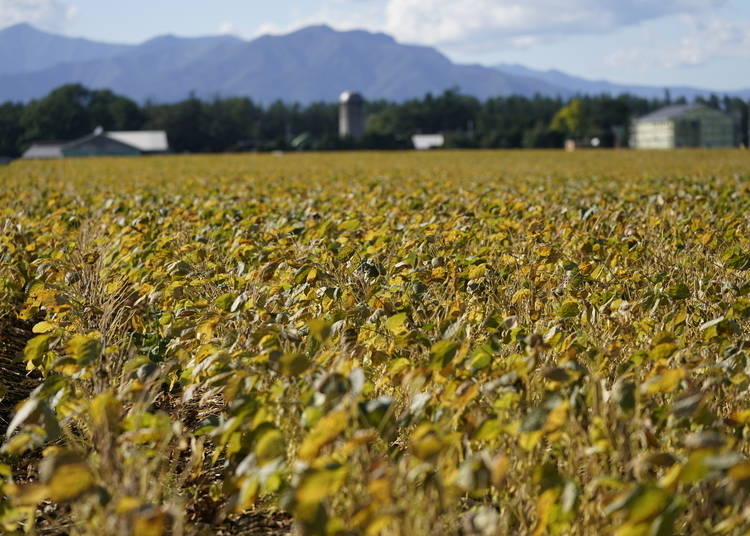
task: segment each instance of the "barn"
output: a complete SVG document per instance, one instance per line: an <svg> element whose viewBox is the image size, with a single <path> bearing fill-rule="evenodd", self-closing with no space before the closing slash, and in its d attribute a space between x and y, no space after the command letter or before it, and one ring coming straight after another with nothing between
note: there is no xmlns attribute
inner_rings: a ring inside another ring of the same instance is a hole
<svg viewBox="0 0 750 536"><path fill-rule="evenodd" d="M735 145L735 132L734 123L731 117L721 111L695 104L669 106L637 119L633 122L631 129L630 146L639 149L668 149L684 147L731 147Z"/></svg>
<svg viewBox="0 0 750 536"><path fill-rule="evenodd" d="M65 142L56 141L44 142L36 142L23 154L22 158L29 159L38 159L72 157L105 156L135 156L149 154L162 154L170 152L166 133L162 131L105 131L98 127L93 133L73 141Z"/></svg>

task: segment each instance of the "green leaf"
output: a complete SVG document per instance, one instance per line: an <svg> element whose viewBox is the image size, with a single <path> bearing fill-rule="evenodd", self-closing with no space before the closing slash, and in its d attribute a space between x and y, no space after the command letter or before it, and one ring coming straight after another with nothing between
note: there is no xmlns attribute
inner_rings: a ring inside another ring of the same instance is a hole
<svg viewBox="0 0 750 536"><path fill-rule="evenodd" d="M325 342L329 338L331 334L331 324L324 319L313 319L307 323L310 330L310 335L312 335L315 339L321 343Z"/></svg>
<svg viewBox="0 0 750 536"><path fill-rule="evenodd" d="M502 423L497 419L486 419L475 432L472 439L479 441L489 441L498 438L502 432Z"/></svg>
<svg viewBox="0 0 750 536"><path fill-rule="evenodd" d="M735 253L727 256L725 263L727 267L736 270L746 270L750 269L750 253Z"/></svg>
<svg viewBox="0 0 750 536"><path fill-rule="evenodd" d="M225 293L214 300L214 304L218 309L229 312L236 298L234 294L230 293Z"/></svg>
<svg viewBox="0 0 750 536"><path fill-rule="evenodd" d="M76 335L71 338L68 344L67 349L68 353L81 365L88 365L101 356L103 350L103 346L100 333L93 332L86 335Z"/></svg>
<svg viewBox="0 0 750 536"><path fill-rule="evenodd" d="M295 353L286 353L279 359L280 371L281 373L287 376L298 376L307 370L311 364L309 360L301 354Z"/></svg>
<svg viewBox="0 0 750 536"><path fill-rule="evenodd" d="M286 454L286 445L282 433L276 428L272 426L261 430L254 451L259 463L263 464L274 459L282 457Z"/></svg>
<svg viewBox="0 0 750 536"><path fill-rule="evenodd" d="M573 318L578 316L580 312L580 308L578 302L574 300L569 300L561 304L557 312L558 317L563 318Z"/></svg>
<svg viewBox="0 0 750 536"><path fill-rule="evenodd" d="M653 485L647 485L641 487L640 491L633 499L629 506L629 522L635 524L653 519L667 508L671 500L671 496L665 491Z"/></svg>
<svg viewBox="0 0 750 536"><path fill-rule="evenodd" d="M384 423L384 419L388 416L394 401L391 397L383 396L374 400L370 400L359 404L359 408L369 426L380 429Z"/></svg>
<svg viewBox="0 0 750 536"><path fill-rule="evenodd" d="M739 333L739 328L736 322L722 316L703 324L700 328L703 333L705 341L710 341L715 338L724 337L730 335Z"/></svg>
<svg viewBox="0 0 750 536"><path fill-rule="evenodd" d="M649 354L650 359L655 360L660 360L667 359L673 355L677 349L676 345L672 343L663 343L659 344L652 349Z"/></svg>
<svg viewBox="0 0 750 536"><path fill-rule="evenodd" d="M458 344L449 340L442 340L432 345L430 352L430 366L434 369L441 369L447 366L455 356L458 349Z"/></svg>
<svg viewBox="0 0 750 536"><path fill-rule="evenodd" d="M407 317L406 313L399 313L388 318L385 324L386 329L391 332L395 336L399 336L405 334L408 330L406 326L407 321Z"/></svg>
<svg viewBox="0 0 750 536"><path fill-rule="evenodd" d="M531 432L543 430L550 412L550 410L544 407L534 409L529 412L524 419L521 424L520 430L523 432Z"/></svg>
<svg viewBox="0 0 750 536"><path fill-rule="evenodd" d="M673 299L678 300L685 299L689 298L691 294L690 290L688 286L682 283L680 283L669 287L666 292L667 296Z"/></svg>
<svg viewBox="0 0 750 536"><path fill-rule="evenodd" d="M48 350L49 344L51 337L50 335L39 335L29 340L26 345L24 351L24 360L37 364Z"/></svg>
<svg viewBox="0 0 750 536"><path fill-rule="evenodd" d="M487 345L483 345L475 350L469 362L469 367L474 371L480 370L487 367L491 363L492 357L491 348Z"/></svg>

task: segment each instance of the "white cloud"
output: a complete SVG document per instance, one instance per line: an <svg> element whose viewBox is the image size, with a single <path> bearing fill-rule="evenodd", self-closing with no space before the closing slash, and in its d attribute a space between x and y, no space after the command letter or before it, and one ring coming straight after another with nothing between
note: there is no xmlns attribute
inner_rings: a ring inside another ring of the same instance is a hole
<svg viewBox="0 0 750 536"><path fill-rule="evenodd" d="M231 35L238 36L242 34L238 27L234 24L230 22L223 22L218 29L218 33L221 35Z"/></svg>
<svg viewBox="0 0 750 536"><path fill-rule="evenodd" d="M466 57L472 57L494 51L500 48L526 48L568 36L611 32L619 28L671 15L687 15L711 12L727 4L729 0L324 0L320 8L313 12L294 17L291 22L282 24L264 24L256 29L255 35L287 33L312 24L328 24L339 30L360 29L385 32L404 42L438 46L447 52Z"/></svg>
<svg viewBox="0 0 750 536"><path fill-rule="evenodd" d="M686 27L683 36L675 43L662 46L653 43L648 47L633 47L621 50L609 56L606 60L609 66L617 68L629 68L644 71L700 65L719 58L750 58L750 20L724 20L716 17L702 18L689 16L683 18Z"/></svg>
<svg viewBox="0 0 750 536"><path fill-rule="evenodd" d="M600 33L668 15L694 13L721 7L727 0L508 0L500 2L496 0L389 0L386 9L385 30L403 40L433 45L483 48L502 44L521 47L566 35Z"/></svg>
<svg viewBox="0 0 750 536"><path fill-rule="evenodd" d="M26 22L44 30L61 31L75 17L77 9L66 2L59 0L0 0L0 28Z"/></svg>

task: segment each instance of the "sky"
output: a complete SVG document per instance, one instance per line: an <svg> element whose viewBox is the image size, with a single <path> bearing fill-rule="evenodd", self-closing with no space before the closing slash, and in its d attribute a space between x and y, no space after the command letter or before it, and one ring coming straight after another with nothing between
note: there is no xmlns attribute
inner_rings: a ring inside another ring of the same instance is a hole
<svg viewBox="0 0 750 536"><path fill-rule="evenodd" d="M250 39L266 33L281 34L312 24L325 23L337 29L363 29L386 32L401 42L434 46L456 62L485 64L518 63L535 69L557 69L575 75L617 82L654 85L689 85L720 90L750 88L750 0L273 0L133 0L114 2L110 0L0 0L0 28L26 21L44 30L110 42L138 43L158 35L200 36L224 33Z"/></svg>

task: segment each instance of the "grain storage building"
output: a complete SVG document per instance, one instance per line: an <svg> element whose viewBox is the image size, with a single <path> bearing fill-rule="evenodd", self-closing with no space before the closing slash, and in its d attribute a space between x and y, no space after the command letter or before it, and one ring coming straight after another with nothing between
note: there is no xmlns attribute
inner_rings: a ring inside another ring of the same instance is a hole
<svg viewBox="0 0 750 536"><path fill-rule="evenodd" d="M735 145L735 133L734 124L730 116L718 110L699 105L694 104L668 106L634 121L631 128L630 147L644 149L667 149L685 147L731 147Z"/></svg>

